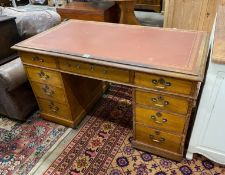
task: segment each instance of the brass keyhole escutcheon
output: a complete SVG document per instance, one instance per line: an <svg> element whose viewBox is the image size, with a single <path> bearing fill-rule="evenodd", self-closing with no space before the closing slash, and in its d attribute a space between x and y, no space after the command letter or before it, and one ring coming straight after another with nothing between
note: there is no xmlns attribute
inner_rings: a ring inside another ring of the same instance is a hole
<svg viewBox="0 0 225 175"><path fill-rule="evenodd" d="M90 67L91 71L94 71L94 65L91 65Z"/></svg>

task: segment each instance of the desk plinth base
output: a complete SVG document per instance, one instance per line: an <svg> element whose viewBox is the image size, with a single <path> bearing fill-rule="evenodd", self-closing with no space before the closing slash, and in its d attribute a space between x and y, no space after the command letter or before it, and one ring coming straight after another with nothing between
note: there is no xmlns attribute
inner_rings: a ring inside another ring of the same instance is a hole
<svg viewBox="0 0 225 175"><path fill-rule="evenodd" d="M75 128L79 123L76 122L71 120L64 119L60 117L53 115L44 113L40 113L42 118L46 120L52 121L52 122L60 124L64 126L71 127L71 128Z"/></svg>
<svg viewBox="0 0 225 175"><path fill-rule="evenodd" d="M132 146L137 149L148 152L170 159L180 162L181 162L183 158L183 154L180 154L176 153L163 149L158 148L153 146L142 143L138 141L134 140L133 142L132 140Z"/></svg>

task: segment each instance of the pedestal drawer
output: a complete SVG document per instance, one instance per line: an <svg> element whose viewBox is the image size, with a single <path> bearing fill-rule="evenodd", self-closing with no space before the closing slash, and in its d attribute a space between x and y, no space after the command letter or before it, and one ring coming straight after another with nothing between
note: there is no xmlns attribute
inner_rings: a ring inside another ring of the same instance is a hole
<svg viewBox="0 0 225 175"><path fill-rule="evenodd" d="M36 95L37 96L41 98L48 99L59 103L66 104L67 104L67 101L65 96L64 89L62 88L58 88L47 84L43 84L35 82L31 82L32 88L34 91Z"/></svg>
<svg viewBox="0 0 225 175"><path fill-rule="evenodd" d="M167 113L157 110L149 109L142 107L136 106L135 112L136 110L136 115L135 121L141 124L143 124L147 126L153 127L157 129L161 129L166 130L170 132L175 132L179 134L182 134L184 129L186 119L184 116L180 115L175 115Z"/></svg>
<svg viewBox="0 0 225 175"><path fill-rule="evenodd" d="M59 63L60 69L84 75L88 75L88 76L106 79L114 81L121 82L129 83L129 71L116 68L109 67L105 66L102 66L94 64L85 63L77 61L71 61L60 59L59 58Z"/></svg>
<svg viewBox="0 0 225 175"><path fill-rule="evenodd" d="M149 128L144 126L140 124L136 124L135 133L135 140L136 140L143 143L148 144L152 146L157 147L174 152L179 153L181 152L181 144L182 138L180 135L176 135L168 133L162 131Z"/></svg>
<svg viewBox="0 0 225 175"><path fill-rule="evenodd" d="M71 112L69 106L61 104L48 100L46 100L38 98L38 101L41 112L48 114L51 114L56 116L60 116L62 118L70 120L72 119Z"/></svg>
<svg viewBox="0 0 225 175"><path fill-rule="evenodd" d="M55 58L51 56L43 55L32 53L27 53L24 52L20 53L21 58L24 63L25 63L41 66L52 68L57 68L56 62Z"/></svg>
<svg viewBox="0 0 225 175"><path fill-rule="evenodd" d="M181 94L189 95L193 95L195 90L197 87L197 83L191 82L193 81L184 80L173 78L155 75L153 74L149 74L137 72L135 74L135 79L134 83L139 86L145 87L162 91L164 91Z"/></svg>
<svg viewBox="0 0 225 175"><path fill-rule="evenodd" d="M152 91L146 92L147 91L136 90L135 95L136 93L136 103L139 104L147 106L149 106L163 110L166 110L175 113L177 113L185 115L188 113L189 107L191 104L188 100L188 99L176 96L171 96L160 93L150 92Z"/></svg>
<svg viewBox="0 0 225 175"><path fill-rule="evenodd" d="M60 73L57 72L44 69L32 67L30 66L25 66L26 68L27 73L30 80L33 81L41 83L46 84L52 85L58 87L63 87L63 85Z"/></svg>

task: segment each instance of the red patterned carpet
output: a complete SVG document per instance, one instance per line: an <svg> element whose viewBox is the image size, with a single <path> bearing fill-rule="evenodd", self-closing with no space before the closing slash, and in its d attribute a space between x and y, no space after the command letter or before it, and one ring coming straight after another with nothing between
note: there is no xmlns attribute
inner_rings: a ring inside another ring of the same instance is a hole
<svg viewBox="0 0 225 175"><path fill-rule="evenodd" d="M193 161L188 161L185 159L180 163L175 162L161 158L151 154L136 150L131 147L132 135L132 126L131 89L123 86L117 86L113 85L91 113L91 117L60 155L52 164L44 174L47 175L79 175L83 174L94 175L103 175L107 174L114 175L118 175L122 174L131 175L135 174L140 175L147 175L151 174L160 175L177 175L179 174L188 175L192 174L197 175L225 175L225 169L198 155Z"/></svg>
<svg viewBox="0 0 225 175"><path fill-rule="evenodd" d="M46 121L45 121L40 118L38 113L36 113L28 119L26 123L20 123L9 119L5 117L0 117L0 175L27 175L34 167L38 162L42 162L41 160L48 151L54 147L56 142L65 137L64 133L67 132L68 128Z"/></svg>

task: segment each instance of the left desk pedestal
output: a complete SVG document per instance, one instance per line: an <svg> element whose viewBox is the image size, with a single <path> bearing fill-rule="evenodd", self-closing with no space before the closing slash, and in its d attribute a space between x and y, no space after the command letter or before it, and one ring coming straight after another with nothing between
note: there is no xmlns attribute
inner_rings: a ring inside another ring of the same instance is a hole
<svg viewBox="0 0 225 175"><path fill-rule="evenodd" d="M21 53L21 58L25 64L25 68L31 85L39 105L41 116L45 119L67 126L72 127L76 127L81 121L85 116L88 111L96 102L101 96L104 91L104 82L97 80L84 78L79 76L76 76L55 71L54 69L58 66L57 60L53 57L41 55L39 56L28 53ZM32 64L35 63L35 65Z"/></svg>

